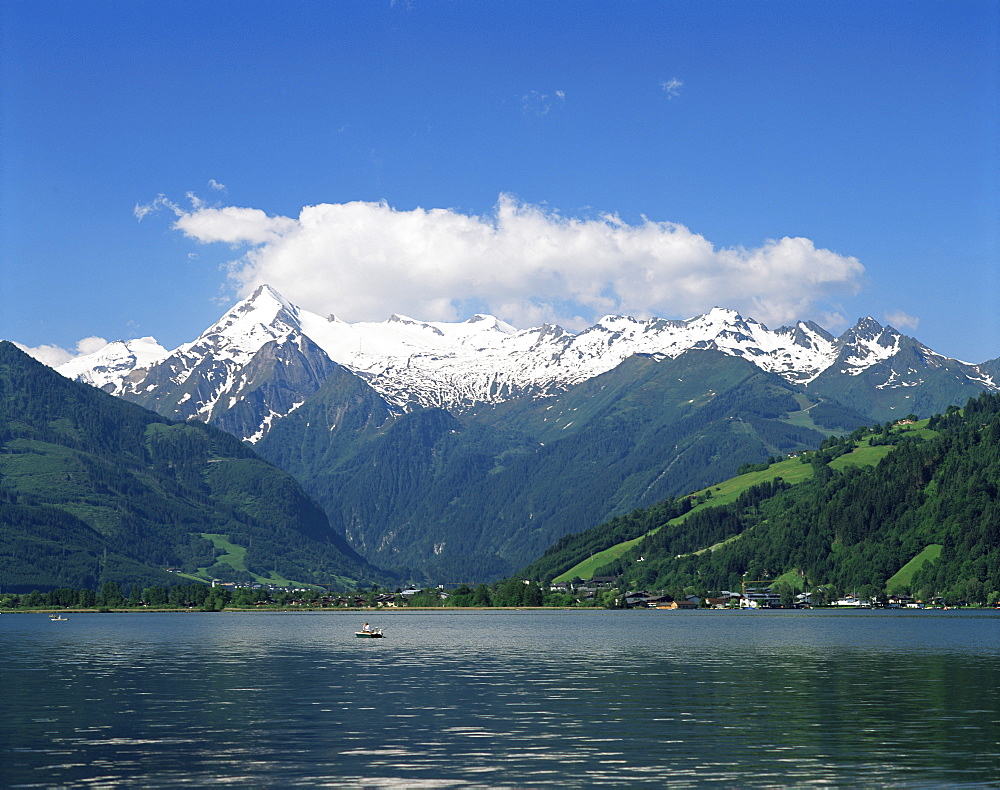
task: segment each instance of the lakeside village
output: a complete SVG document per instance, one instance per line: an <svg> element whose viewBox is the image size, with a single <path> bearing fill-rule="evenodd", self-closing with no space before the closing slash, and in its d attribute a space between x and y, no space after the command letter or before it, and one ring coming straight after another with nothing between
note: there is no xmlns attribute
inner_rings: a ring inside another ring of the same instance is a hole
<svg viewBox="0 0 1000 790"><path fill-rule="evenodd" d="M316 588L286 587L270 584L212 581L207 583L123 590L114 582L105 583L98 591L63 588L44 592L0 593L0 609L90 610L95 611L158 609L218 611L225 609L262 609L271 608L309 610L466 607L473 608L578 608L683 610L706 609L803 609L807 608L902 609L948 608L969 606L966 602L922 601L906 594L869 599L850 594L831 598L826 590L795 594L785 585L753 582L756 586L743 585L741 592L721 591L717 596L707 597L659 591L621 591L614 576L596 577L588 581L578 580L541 585L531 580L514 578L488 585L480 584L474 588L464 584L398 588L392 592L373 586L371 590L351 593L335 593ZM1000 609L1000 600L989 606Z"/></svg>

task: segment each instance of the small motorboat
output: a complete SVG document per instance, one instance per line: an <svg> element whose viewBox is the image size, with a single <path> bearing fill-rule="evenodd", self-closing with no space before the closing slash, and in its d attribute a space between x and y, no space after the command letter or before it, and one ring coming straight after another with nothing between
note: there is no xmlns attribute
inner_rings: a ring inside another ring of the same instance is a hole
<svg viewBox="0 0 1000 790"><path fill-rule="evenodd" d="M380 628L374 628L366 631L364 630L356 632L356 637L361 638L383 638L384 636Z"/></svg>
<svg viewBox="0 0 1000 790"><path fill-rule="evenodd" d="M64 617L61 615L50 615L50 620L55 621L66 621L70 618Z"/></svg>

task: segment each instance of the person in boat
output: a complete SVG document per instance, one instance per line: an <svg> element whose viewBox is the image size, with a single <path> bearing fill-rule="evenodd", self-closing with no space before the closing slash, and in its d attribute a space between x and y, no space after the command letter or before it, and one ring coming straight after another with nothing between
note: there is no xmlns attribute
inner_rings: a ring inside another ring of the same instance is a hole
<svg viewBox="0 0 1000 790"><path fill-rule="evenodd" d="M370 629L369 623L365 622L362 628L362 631L368 633L366 632L371 632L371 627Z"/></svg>

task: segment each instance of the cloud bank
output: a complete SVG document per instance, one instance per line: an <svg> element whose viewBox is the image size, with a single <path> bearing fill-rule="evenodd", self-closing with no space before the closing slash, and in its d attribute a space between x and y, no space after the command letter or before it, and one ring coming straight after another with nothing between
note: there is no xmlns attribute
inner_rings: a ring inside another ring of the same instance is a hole
<svg viewBox="0 0 1000 790"><path fill-rule="evenodd" d="M208 207L192 195L189 211L161 197L148 206L136 206L137 218L164 206L176 214L175 228L201 243L228 243L242 252L230 265L229 275L239 295L246 296L259 284L267 283L304 308L350 321L383 320L394 312L425 320L463 320L475 312L490 312L522 328L549 322L580 330L606 314L625 314L637 317L689 317L717 306L733 307L774 327L801 318L833 315L826 300L858 291L865 271L859 260L817 247L806 237L769 240L755 248L716 248L709 240L679 224L647 220L631 225L614 215L575 219L501 195L492 215L466 215L450 209L397 210L380 201L305 206L297 218L270 216L258 208Z"/></svg>

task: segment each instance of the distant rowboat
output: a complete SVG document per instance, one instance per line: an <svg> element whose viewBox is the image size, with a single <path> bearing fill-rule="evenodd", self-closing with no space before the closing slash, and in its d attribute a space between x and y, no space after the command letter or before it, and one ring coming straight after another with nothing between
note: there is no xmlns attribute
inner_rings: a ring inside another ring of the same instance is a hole
<svg viewBox="0 0 1000 790"><path fill-rule="evenodd" d="M361 638L383 638L383 634L380 629L376 628L368 631L360 631L356 632L356 637Z"/></svg>

